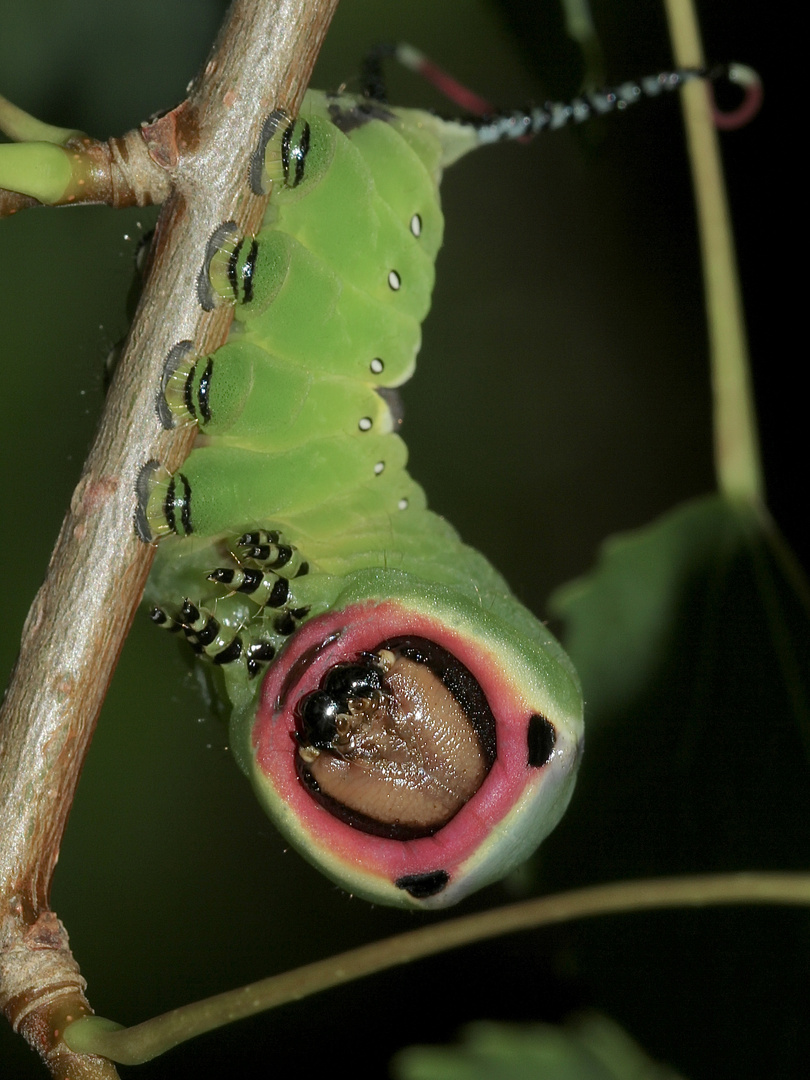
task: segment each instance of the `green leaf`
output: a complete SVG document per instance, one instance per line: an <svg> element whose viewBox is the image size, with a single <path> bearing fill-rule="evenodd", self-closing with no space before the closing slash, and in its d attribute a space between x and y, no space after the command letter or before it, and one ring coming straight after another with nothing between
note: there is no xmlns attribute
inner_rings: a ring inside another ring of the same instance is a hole
<svg viewBox="0 0 810 1080"><path fill-rule="evenodd" d="M712 496L683 505L643 529L608 540L592 573L557 592L552 604L566 624L565 644L581 675L586 705L586 752L579 785L569 817L571 861L586 880L603 877L611 858L613 876L684 871L804 866L810 801L808 700L810 696L810 630L806 582L770 519L762 512Z"/></svg>
<svg viewBox="0 0 810 1080"><path fill-rule="evenodd" d="M566 643L584 682L592 723L603 721L631 707L671 665L675 654L684 650L700 662L691 667L693 688L705 701L721 680L721 659L734 660L735 679L747 671L757 685L756 697L767 697L775 709L785 704L808 739L808 587L770 519L749 507L728 502L719 496L709 496L678 507L647 527L606 540L597 566L590 574L556 591L549 605L566 622Z"/></svg>
<svg viewBox="0 0 810 1080"><path fill-rule="evenodd" d="M452 1047L413 1046L401 1051L392 1063L392 1075L398 1080L679 1080L678 1073L651 1060L617 1024L605 1017L593 1014L583 1017L564 1028L545 1024L515 1025L481 1022L470 1025L463 1030L460 1044Z"/></svg>

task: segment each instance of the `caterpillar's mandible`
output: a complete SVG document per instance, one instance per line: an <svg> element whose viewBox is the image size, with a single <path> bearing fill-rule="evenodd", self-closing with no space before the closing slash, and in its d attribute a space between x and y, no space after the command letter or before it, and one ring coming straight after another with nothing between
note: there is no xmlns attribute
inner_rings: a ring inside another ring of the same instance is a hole
<svg viewBox="0 0 810 1080"><path fill-rule="evenodd" d="M258 237L239 237L227 222L212 237L200 274L200 302L237 304L230 341L211 356L197 356L190 342L179 342L167 357L158 406L164 424L197 423L201 437L184 466L172 477L153 462L144 468L139 485L138 531L161 544L147 593L155 621L179 633L220 671L232 709L232 746L272 819L303 854L348 890L379 902L416 907L441 907L500 877L526 858L558 821L570 797L582 743L582 701L576 673L546 628L513 598L503 580L481 555L464 545L448 523L427 509L423 491L406 472L406 448L396 432L395 389L411 376L430 299L443 222L437 193L442 169L474 147L581 117L542 109L474 123L445 121L425 112L393 108L369 99L310 92L297 120L277 111L268 118L250 170L253 190L273 189L268 211ZM608 96L581 107L612 107Z"/></svg>

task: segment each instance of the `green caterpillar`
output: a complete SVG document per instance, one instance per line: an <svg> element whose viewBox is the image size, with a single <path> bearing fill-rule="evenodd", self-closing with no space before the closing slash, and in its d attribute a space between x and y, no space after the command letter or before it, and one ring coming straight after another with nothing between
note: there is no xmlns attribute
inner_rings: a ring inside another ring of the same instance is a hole
<svg viewBox="0 0 810 1080"><path fill-rule="evenodd" d="M556 824L570 799L582 744L582 700L576 673L555 638L513 596L493 567L426 506L425 494L406 472L406 448L397 433L395 390L412 375L444 226L437 193L443 169L482 143L524 136L640 96L638 84L628 84L610 96L477 122L445 121L423 111L392 108L367 98L309 92L297 121L278 111L268 118L250 170L254 191L273 190L264 224L257 237L241 237L226 223L212 237L199 279L200 303L235 302L235 320L229 341L212 356L197 357L190 342L180 342L168 355L157 407L164 424L197 423L201 437L184 466L172 477L154 461L141 472L136 527L144 540L161 542L147 592L155 622L180 633L220 671L232 710L232 747L269 815L306 857L348 890L377 902L414 907L441 907L500 877L525 859ZM661 77L643 91L670 88Z"/></svg>

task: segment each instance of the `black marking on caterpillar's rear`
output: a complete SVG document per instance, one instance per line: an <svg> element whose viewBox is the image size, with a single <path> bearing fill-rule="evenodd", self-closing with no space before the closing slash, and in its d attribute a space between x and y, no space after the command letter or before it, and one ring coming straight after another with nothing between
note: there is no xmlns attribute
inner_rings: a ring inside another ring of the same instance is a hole
<svg viewBox="0 0 810 1080"><path fill-rule="evenodd" d="M529 720L527 737L528 751L527 759L529 767L540 768L546 765L552 756L556 742L556 730L549 720L541 715L535 714Z"/></svg>
<svg viewBox="0 0 810 1080"><path fill-rule="evenodd" d="M204 311L211 311L216 307L219 299L211 283L210 274L212 260L225 247L233 244L238 236L238 230L235 222L229 221L218 226L208 241L202 267L198 274L197 283L198 300Z"/></svg>
<svg viewBox="0 0 810 1080"><path fill-rule="evenodd" d="M396 888L404 890L416 899L426 899L436 895L446 887L450 879L448 873L444 869L420 874L404 875L394 881Z"/></svg>

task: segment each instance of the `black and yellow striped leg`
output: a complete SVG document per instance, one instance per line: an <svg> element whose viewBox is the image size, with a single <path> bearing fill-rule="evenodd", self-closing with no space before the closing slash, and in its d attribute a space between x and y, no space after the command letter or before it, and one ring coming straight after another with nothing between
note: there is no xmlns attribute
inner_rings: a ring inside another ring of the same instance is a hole
<svg viewBox="0 0 810 1080"><path fill-rule="evenodd" d="M303 576L309 572L309 564L303 560L301 553L296 547L288 543L282 533L276 531L259 530L243 534L236 543L235 553L240 562L250 559L267 569L279 572L282 568L287 579Z"/></svg>
<svg viewBox="0 0 810 1080"><path fill-rule="evenodd" d="M287 604L291 597L289 580L271 571L266 573L262 570L247 568L219 568L208 575L208 580L228 587L234 591L252 597L261 607L282 608Z"/></svg>
<svg viewBox="0 0 810 1080"><path fill-rule="evenodd" d="M172 633L183 632L194 651L205 656L214 663L220 665L231 663L239 659L242 655L244 648L240 633L224 631L213 614L186 599L179 614L174 616L158 606L150 611L150 617L155 624Z"/></svg>
<svg viewBox="0 0 810 1080"><path fill-rule="evenodd" d="M206 656L214 663L220 665L232 663L241 657L244 648L241 635L230 630L223 630L219 622L212 613L186 599L182 607L181 616L186 634L192 647Z"/></svg>

